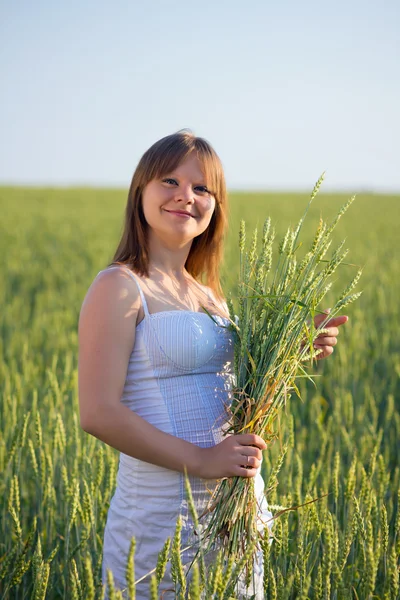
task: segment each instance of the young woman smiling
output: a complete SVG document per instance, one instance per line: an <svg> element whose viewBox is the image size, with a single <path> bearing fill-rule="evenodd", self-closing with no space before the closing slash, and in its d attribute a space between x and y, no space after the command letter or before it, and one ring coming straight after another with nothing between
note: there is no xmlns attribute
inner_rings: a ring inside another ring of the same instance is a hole
<svg viewBox="0 0 400 600"><path fill-rule="evenodd" d="M111 265L96 276L83 302L79 324L79 392L81 425L83 429L121 452L115 492L110 505L104 537L103 558L103 579L105 584L107 567L112 570L117 589L126 588L125 570L131 537L136 537L135 576L143 579L137 586L137 600L148 599L150 578L143 577L156 566L157 557L167 537L173 535L178 515L183 519L182 535L183 562L189 565L196 551L198 539L189 513L184 490L184 469L188 471L196 508L199 514L205 510L212 490L219 478L235 476L254 477L260 505L259 526L261 531L270 517L264 493L260 467L265 443L258 435L223 435L229 416L230 391L233 384L233 340L227 327L228 315L219 280L219 267L222 256L222 243L227 222L227 195L221 162L209 143L187 131L181 131L157 141L142 157L134 173L128 196L123 234ZM262 598L262 560L259 556L250 587L246 588L243 578L238 581L237 592L239 598ZM336 343L337 327L348 318L338 317L328 324L330 330L318 340L324 351L322 356L328 356ZM175 598L169 567L159 589L165 600Z"/></svg>

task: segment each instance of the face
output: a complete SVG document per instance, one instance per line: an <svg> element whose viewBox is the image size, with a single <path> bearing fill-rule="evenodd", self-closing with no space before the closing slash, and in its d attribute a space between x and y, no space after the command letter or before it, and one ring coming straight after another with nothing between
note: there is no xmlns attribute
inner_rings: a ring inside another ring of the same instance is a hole
<svg viewBox="0 0 400 600"><path fill-rule="evenodd" d="M143 211L151 236L157 236L168 244L175 241L181 245L188 242L205 231L211 220L215 207L215 198L206 185L200 162L195 153L191 153L187 159L171 172L158 179L154 179L145 186L142 195L142 203Z"/></svg>

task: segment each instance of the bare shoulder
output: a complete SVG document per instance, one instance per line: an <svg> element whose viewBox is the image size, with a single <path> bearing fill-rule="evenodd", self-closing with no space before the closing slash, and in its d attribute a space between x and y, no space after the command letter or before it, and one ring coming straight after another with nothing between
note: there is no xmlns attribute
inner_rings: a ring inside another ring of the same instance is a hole
<svg viewBox="0 0 400 600"><path fill-rule="evenodd" d="M84 302L93 300L102 301L113 300L117 298L125 304L133 303L140 306L140 296L138 288L132 277L128 274L126 269L117 267L107 268L99 272L91 284L85 297Z"/></svg>
<svg viewBox="0 0 400 600"><path fill-rule="evenodd" d="M138 312L141 305L139 292L136 283L122 267L102 270L95 278L84 299L80 313L78 330L79 344L78 370L81 425L86 431L90 431L94 417L104 406L114 406L119 402L123 389L130 357L134 345Z"/></svg>
<svg viewBox="0 0 400 600"><path fill-rule="evenodd" d="M89 321L95 321L102 320L104 323L109 320L113 321L123 319L126 324L128 322L136 326L137 317L141 306L140 295L136 283L123 268L116 267L114 268L108 268L100 271L93 281L88 290L82 304L80 316L80 323L91 315Z"/></svg>

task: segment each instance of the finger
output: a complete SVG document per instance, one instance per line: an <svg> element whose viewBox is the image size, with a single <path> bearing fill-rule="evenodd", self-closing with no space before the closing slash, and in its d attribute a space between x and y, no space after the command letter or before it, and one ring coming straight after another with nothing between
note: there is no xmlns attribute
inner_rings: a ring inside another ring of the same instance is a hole
<svg viewBox="0 0 400 600"><path fill-rule="evenodd" d="M320 360L326 358L332 354L334 350L335 349L331 346L326 346L322 348L320 348L324 351L316 357L316 360Z"/></svg>
<svg viewBox="0 0 400 600"><path fill-rule="evenodd" d="M262 452L258 447L248 446L241 446L240 449L240 455L242 456L249 457L254 457L259 460L262 460Z"/></svg>
<svg viewBox="0 0 400 600"><path fill-rule="evenodd" d="M333 326L337 327L344 324L345 323L349 320L349 317L345 315L341 315L332 318L326 323L326 327L333 327Z"/></svg>
<svg viewBox="0 0 400 600"><path fill-rule="evenodd" d="M327 328L324 328L325 332L320 333L317 337L316 339L318 339L324 337L335 337L339 335L339 329L336 327L331 327Z"/></svg>
<svg viewBox="0 0 400 600"><path fill-rule="evenodd" d="M253 456L242 456L240 460L241 460L240 466L249 469L253 468L257 469L260 465L260 460Z"/></svg>
<svg viewBox="0 0 400 600"><path fill-rule="evenodd" d="M259 436L255 434L242 434L238 436L237 440L240 445L247 446L255 446L261 449L262 450L264 450L267 446L263 439Z"/></svg>
<svg viewBox="0 0 400 600"><path fill-rule="evenodd" d="M256 468L250 468L248 469L244 467L238 466L234 470L234 475L235 475L247 478L253 477L257 475L258 471Z"/></svg>
<svg viewBox="0 0 400 600"><path fill-rule="evenodd" d="M344 315L339 315L337 316L332 318L327 321L325 326L327 327L332 326L339 326L347 322L349 318L348 316ZM324 314L319 314L314 317L314 323L315 327L317 327L326 320L326 319L328 315L325 310Z"/></svg>
<svg viewBox="0 0 400 600"><path fill-rule="evenodd" d="M335 337L318 337L314 343L314 347L316 347L335 346L337 343L337 338Z"/></svg>
<svg viewBox="0 0 400 600"><path fill-rule="evenodd" d="M322 314L315 315L314 319L314 323L316 327L326 319L331 309L329 308L325 310L324 310Z"/></svg>

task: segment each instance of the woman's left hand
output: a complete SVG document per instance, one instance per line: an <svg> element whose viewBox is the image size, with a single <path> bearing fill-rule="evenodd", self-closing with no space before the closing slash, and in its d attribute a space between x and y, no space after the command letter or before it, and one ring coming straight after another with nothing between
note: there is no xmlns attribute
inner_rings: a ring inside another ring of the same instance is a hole
<svg viewBox="0 0 400 600"><path fill-rule="evenodd" d="M319 360L328 357L333 353L334 347L337 343L337 337L339 333L338 327L342 325L348 321L348 316L343 315L337 316L331 319L324 325L324 329L329 331L319 334L314 343L314 347L316 350L321 349L322 351L316 358ZM314 323L315 327L319 327L322 322L326 319L326 315L329 314L330 309L327 309L324 314L320 314L314 317Z"/></svg>

